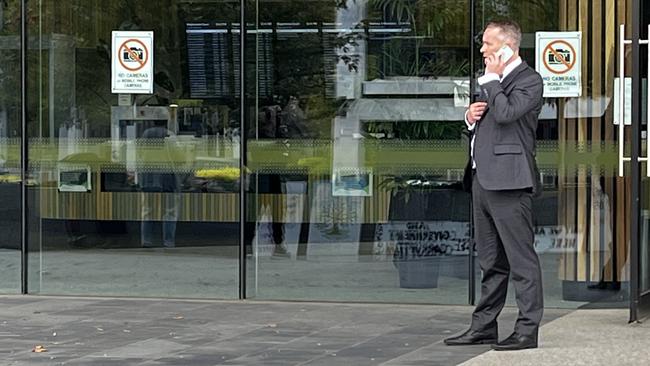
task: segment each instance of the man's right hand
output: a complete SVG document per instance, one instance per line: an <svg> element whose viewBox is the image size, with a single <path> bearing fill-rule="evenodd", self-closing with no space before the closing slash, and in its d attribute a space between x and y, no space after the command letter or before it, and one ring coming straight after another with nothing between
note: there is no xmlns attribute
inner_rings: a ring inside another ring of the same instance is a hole
<svg viewBox="0 0 650 366"><path fill-rule="evenodd" d="M473 124L480 120L487 107L487 103L485 102L475 102L470 105L469 108L467 115L467 119L470 124Z"/></svg>

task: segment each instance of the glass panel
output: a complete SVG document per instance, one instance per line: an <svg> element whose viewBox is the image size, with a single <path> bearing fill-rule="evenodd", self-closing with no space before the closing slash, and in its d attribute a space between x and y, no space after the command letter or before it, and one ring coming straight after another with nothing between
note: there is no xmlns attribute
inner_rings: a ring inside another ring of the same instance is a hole
<svg viewBox="0 0 650 366"><path fill-rule="evenodd" d="M641 174L640 195L641 215L640 222L639 265L639 289L641 293L650 291L650 178L647 173L648 164L642 164ZM641 100L643 111L648 111L648 99L644 97L648 91L648 86L646 82L648 78L648 64L650 61L646 47L641 46L641 59L640 63L641 79L645 82L641 85L643 97ZM649 39L648 26L650 23L650 5L641 2L642 11L641 14L641 39ZM648 129L647 124L642 127L642 137L641 156L648 156L649 148ZM644 115L643 120L647 120Z"/></svg>
<svg viewBox="0 0 650 366"><path fill-rule="evenodd" d="M256 1L248 37L254 62L250 68L254 98L248 100L252 126L248 132L249 166L252 172L247 243L251 249L248 266L249 296L257 298L442 303L467 303L468 290L468 263L469 195L461 190L461 182L467 154L463 118L469 90L468 1L417 1L351 0L335 1Z"/></svg>
<svg viewBox="0 0 650 366"><path fill-rule="evenodd" d="M228 298L236 298L238 289L238 217L239 131L238 28L239 4L230 2L197 4L179 0L149 1L95 0L29 1L31 18L29 31L34 37L29 50L30 84L30 107L29 124L30 168L37 184L31 188L35 208L32 212L30 250L30 290L35 293ZM123 62L145 61L148 50L153 56L153 72L138 77L153 79L153 94L115 94L111 92L111 53ZM117 51L112 49L112 31L154 31L153 51L131 44Z"/></svg>
<svg viewBox="0 0 650 366"><path fill-rule="evenodd" d="M624 308L629 278L629 212L628 205L631 180L617 178L617 128L614 111L618 53L618 24L628 23L629 15L626 11L626 1L607 1L589 2L573 0L515 1L500 0L480 3L477 8L476 53L479 49L483 26L492 19L513 19L519 21L523 29L521 56L531 67L536 67L536 31L580 31L582 37L581 60L582 89L580 97L546 98L539 119L537 134L537 160L544 189L543 195L534 201L535 233L535 245L542 264L545 307L570 307L587 306L591 303L611 303ZM514 305L514 289L510 286L508 302ZM479 76L483 74L480 57L475 66ZM481 279L477 264L477 280Z"/></svg>
<svg viewBox="0 0 650 366"><path fill-rule="evenodd" d="M21 97L18 91L21 90L20 49L21 12L20 1L16 0L11 0L0 3L0 175L0 235L0 293L16 293L20 292L21 268L21 244L20 240L21 224L21 205L20 192L21 172L20 149L21 127Z"/></svg>

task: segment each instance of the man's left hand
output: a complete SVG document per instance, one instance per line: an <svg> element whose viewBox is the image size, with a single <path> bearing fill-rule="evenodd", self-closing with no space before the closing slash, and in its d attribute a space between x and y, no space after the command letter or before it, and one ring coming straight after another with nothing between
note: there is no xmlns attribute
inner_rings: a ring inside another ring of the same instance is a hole
<svg viewBox="0 0 650 366"><path fill-rule="evenodd" d="M485 72L488 73L495 73L501 77L503 75L506 65L497 54L492 54L485 59L485 63L486 67Z"/></svg>

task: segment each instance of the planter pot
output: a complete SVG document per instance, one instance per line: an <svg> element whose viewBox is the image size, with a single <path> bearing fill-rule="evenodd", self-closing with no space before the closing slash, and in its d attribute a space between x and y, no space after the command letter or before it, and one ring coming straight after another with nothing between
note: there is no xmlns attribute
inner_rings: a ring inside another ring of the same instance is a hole
<svg viewBox="0 0 650 366"><path fill-rule="evenodd" d="M403 288L437 288L441 262L440 247L435 243L430 241L414 239L414 240L397 241L395 251L393 254L393 263L398 270L400 287ZM416 227L408 230L409 235L417 236L423 233L417 225L412 225Z"/></svg>
<svg viewBox="0 0 650 366"><path fill-rule="evenodd" d="M393 256L393 262L398 271L400 287L405 288L437 288L442 257L451 255L455 249L451 246L447 245L454 237L449 238L450 232L457 231L456 225L451 225L453 229L448 228L450 224L467 220L469 209L465 203L469 201L465 193L456 189L443 188L409 192L408 196L403 192L399 192L391 197L389 212L389 221L396 224L397 228L392 233L396 246Z"/></svg>
<svg viewBox="0 0 650 366"><path fill-rule="evenodd" d="M0 238L0 248L7 249L20 249L21 247L20 237L21 209L20 191L21 187L19 183L0 183L0 202L2 202L2 206L0 208L0 229L3 234Z"/></svg>
<svg viewBox="0 0 650 366"><path fill-rule="evenodd" d="M239 180L231 181L227 180L209 179L193 177L190 183L193 189L197 191L206 193L227 192L227 193L239 191Z"/></svg>
<svg viewBox="0 0 650 366"><path fill-rule="evenodd" d="M398 270L399 276L399 283L401 288L412 288L416 289L431 288L437 288L440 268L440 257L425 257L423 258L406 260L404 261L395 261L394 263Z"/></svg>
<svg viewBox="0 0 650 366"><path fill-rule="evenodd" d="M449 221L468 222L471 214L470 209L470 197L468 193L456 188L452 189L448 188L440 188L418 191L412 191L408 193L399 191L391 197L389 211L389 221L412 221L416 220L429 221Z"/></svg>

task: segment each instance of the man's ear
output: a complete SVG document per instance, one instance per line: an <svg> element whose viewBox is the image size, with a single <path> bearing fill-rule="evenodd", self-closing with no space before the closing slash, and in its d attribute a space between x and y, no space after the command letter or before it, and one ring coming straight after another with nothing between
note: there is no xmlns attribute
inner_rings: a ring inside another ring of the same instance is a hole
<svg viewBox="0 0 650 366"><path fill-rule="evenodd" d="M517 47L513 44L508 43L509 47L512 49L515 54L515 55L519 55L520 49L520 47Z"/></svg>

